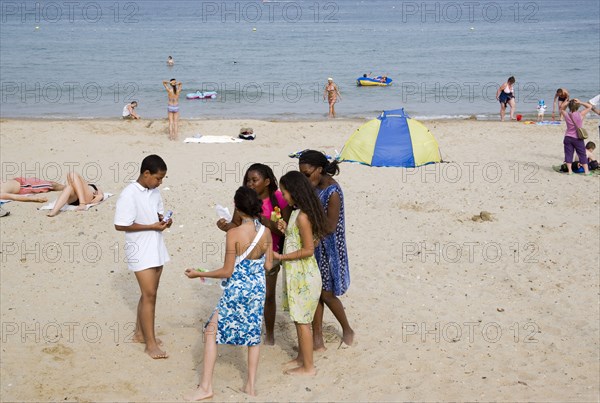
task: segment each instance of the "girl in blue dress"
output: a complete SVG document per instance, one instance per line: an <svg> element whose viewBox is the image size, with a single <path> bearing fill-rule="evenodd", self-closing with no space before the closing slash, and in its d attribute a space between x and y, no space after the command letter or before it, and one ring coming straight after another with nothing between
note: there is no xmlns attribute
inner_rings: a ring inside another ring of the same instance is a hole
<svg viewBox="0 0 600 403"><path fill-rule="evenodd" d="M194 401L213 397L213 372L217 354L217 344L248 345L248 374L244 391L252 396L256 396L255 383L258 363L265 296L265 269L271 270L273 253L271 244L272 240L270 230L261 224L262 202L254 190L246 187L239 187L234 198L235 206L241 218L241 225L228 231L226 235L226 253L223 267L213 271L201 272L194 269L186 269L185 274L190 278L226 278L223 295L205 327L205 345L202 376L198 387L189 398Z"/></svg>
<svg viewBox="0 0 600 403"><path fill-rule="evenodd" d="M320 300L313 321L313 346L315 351L325 351L325 347L323 338L322 327L324 305L328 306L342 327L342 342L350 346L354 344L354 332L349 323L342 303L338 297L346 292L350 284L348 257L345 234L345 224L344 199L342 190L338 183L332 177L339 173L338 161L329 162L327 158L323 153L313 150L306 150L299 157L299 169L309 180L317 192L325 211L326 217L326 236L320 241L315 250L315 255L321 274L323 287Z"/></svg>

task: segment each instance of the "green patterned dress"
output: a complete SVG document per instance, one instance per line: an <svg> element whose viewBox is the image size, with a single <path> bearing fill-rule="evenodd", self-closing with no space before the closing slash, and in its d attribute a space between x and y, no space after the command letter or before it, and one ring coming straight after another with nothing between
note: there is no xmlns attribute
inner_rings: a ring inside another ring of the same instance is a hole
<svg viewBox="0 0 600 403"><path fill-rule="evenodd" d="M289 311L292 321L303 324L311 323L318 304L322 288L322 284L321 275L314 255L303 259L283 261L283 309ZM293 252L302 248L302 243L299 230L296 221L300 210L294 210L291 215L285 233L285 239L283 251L284 254Z"/></svg>

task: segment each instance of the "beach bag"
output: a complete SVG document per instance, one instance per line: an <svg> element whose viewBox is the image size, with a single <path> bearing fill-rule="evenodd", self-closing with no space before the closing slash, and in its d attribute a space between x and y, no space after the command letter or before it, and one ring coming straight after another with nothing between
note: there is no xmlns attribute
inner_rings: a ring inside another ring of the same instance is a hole
<svg viewBox="0 0 600 403"><path fill-rule="evenodd" d="M577 128L577 134L579 139L584 140L588 138L588 134L585 128L581 127L582 128Z"/></svg>
<svg viewBox="0 0 600 403"><path fill-rule="evenodd" d="M253 132L253 129L249 127L243 127L240 129L239 138L246 140L254 140L256 137Z"/></svg>

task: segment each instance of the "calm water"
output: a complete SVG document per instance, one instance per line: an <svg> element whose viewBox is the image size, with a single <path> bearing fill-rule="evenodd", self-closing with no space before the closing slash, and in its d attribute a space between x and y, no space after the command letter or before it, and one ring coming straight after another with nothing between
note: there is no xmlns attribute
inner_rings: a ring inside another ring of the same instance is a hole
<svg viewBox="0 0 600 403"><path fill-rule="evenodd" d="M183 82L181 118L203 118L324 119L328 108L321 96L327 77L332 76L342 91L342 100L336 107L339 117L372 117L382 110L403 107L413 116L424 118L478 115L483 118L495 118L499 109L495 96L497 86L513 74L517 79L517 113L534 113L539 98L551 105L556 87L567 87L573 96L588 100L600 91L600 3L595 0L561 1L500 1L496 2L410 1L215 1L5 1L1 1L0 51L1 117L66 118L119 117L124 104L137 99L142 118L166 117L166 95L161 83L173 77ZM356 87L356 78L367 72L386 74L395 81L391 87ZM219 95L215 100L186 100L184 94L198 90L216 90ZM171 54L177 63L171 68L164 63Z"/></svg>

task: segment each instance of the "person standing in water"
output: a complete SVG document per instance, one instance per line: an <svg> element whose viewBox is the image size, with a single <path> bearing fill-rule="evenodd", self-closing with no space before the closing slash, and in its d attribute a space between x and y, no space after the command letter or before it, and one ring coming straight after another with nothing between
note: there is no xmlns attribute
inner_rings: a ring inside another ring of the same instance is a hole
<svg viewBox="0 0 600 403"><path fill-rule="evenodd" d="M168 97L168 108L169 134L169 140L177 140L178 136L178 130L179 108L178 102L182 86L182 82L177 82L174 78L169 81L163 81L163 85L167 91Z"/></svg>

